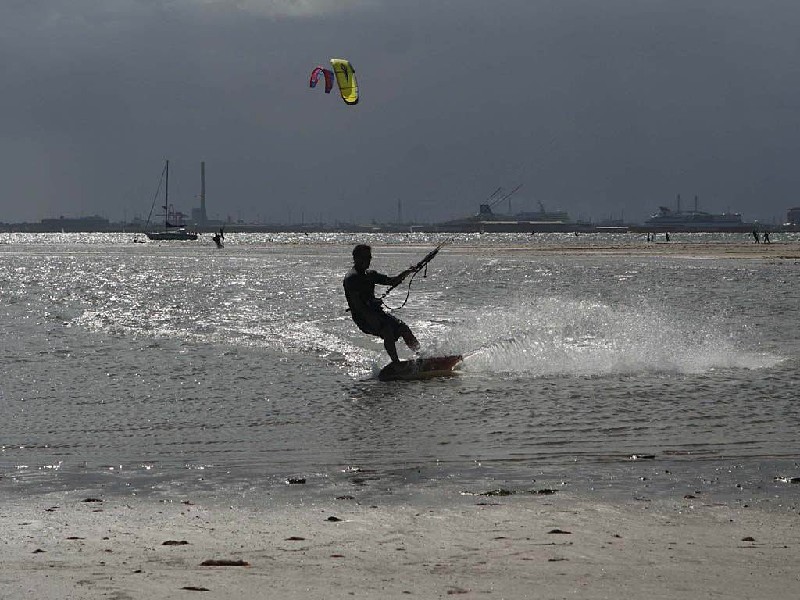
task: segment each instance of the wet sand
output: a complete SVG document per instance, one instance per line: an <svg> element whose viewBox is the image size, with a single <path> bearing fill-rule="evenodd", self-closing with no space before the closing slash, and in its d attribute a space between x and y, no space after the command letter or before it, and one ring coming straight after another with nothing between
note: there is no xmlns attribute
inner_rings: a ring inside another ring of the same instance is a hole
<svg viewBox="0 0 800 600"><path fill-rule="evenodd" d="M653 503L602 504L558 494L551 496L477 497L448 504L425 501L413 505L365 506L348 499L271 508L211 507L180 500L165 502L117 499L86 503L87 495L49 495L23 504L4 503L0 516L3 542L0 546L0 597L7 600L36 599L265 598L592 598L796 598L800 576L800 522L796 508L780 513L705 503L697 497L658 506ZM208 560L235 563L230 566L201 566Z"/></svg>

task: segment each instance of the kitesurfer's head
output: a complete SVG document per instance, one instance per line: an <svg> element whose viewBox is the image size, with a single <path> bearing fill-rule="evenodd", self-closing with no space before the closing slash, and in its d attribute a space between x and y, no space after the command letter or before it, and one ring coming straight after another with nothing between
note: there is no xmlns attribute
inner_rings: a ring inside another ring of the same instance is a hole
<svg viewBox="0 0 800 600"><path fill-rule="evenodd" d="M370 264L372 256L371 253L371 246L363 244L360 244L355 246L352 252L354 265L357 270L364 270L368 268Z"/></svg>

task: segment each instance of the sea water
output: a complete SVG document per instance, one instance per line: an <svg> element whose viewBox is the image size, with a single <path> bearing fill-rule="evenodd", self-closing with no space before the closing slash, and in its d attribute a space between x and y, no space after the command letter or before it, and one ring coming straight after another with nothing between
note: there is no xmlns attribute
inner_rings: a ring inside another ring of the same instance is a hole
<svg viewBox="0 0 800 600"><path fill-rule="evenodd" d="M95 493L265 503L342 496L368 501L404 499L423 491L537 493L559 492L643 501L686 497L796 511L800 495L800 416L798 363L800 352L800 266L794 260L703 258L574 252L575 246L641 247L641 236L480 235L451 237L421 234L229 234L223 250L206 238L194 243L133 243L131 234L0 234L0 495L20 498L53 491L89 490ZM373 243L373 268L393 275L418 260L439 241L451 241L410 287L400 285L385 300L419 337L423 355L465 354L457 377L424 381L379 382L376 372L388 361L380 340L361 334L346 313L341 281L350 264L353 243ZM712 244L745 244L744 236L673 236L677 239ZM561 247L571 252L529 252Z"/></svg>

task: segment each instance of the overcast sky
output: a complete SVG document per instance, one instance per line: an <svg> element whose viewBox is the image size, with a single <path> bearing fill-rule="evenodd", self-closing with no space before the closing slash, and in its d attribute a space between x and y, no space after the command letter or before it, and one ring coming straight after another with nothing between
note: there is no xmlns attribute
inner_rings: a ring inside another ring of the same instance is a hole
<svg viewBox="0 0 800 600"><path fill-rule="evenodd" d="M800 3L795 0L146 0L1 0L0 21L0 221L12 222L99 214L113 220L147 216L165 158L171 163L170 198L185 213L198 204L200 160L206 162L208 211L211 218L277 221L395 221L401 199L404 219L435 221L470 215L498 187L524 186L512 199L512 212L544 207L568 211L573 218L643 220L661 205L673 206L679 192L686 208L698 194L701 210L741 212L745 220L784 220L787 208L800 204ZM309 71L333 57L349 58L356 70L362 97L357 107L346 106L336 94L308 88Z"/></svg>

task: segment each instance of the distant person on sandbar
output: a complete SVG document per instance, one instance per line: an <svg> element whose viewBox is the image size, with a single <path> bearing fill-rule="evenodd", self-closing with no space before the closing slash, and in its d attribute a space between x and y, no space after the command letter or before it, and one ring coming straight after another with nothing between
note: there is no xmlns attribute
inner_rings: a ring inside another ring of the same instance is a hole
<svg viewBox="0 0 800 600"><path fill-rule="evenodd" d="M352 319L362 332L382 338L387 352L393 362L399 362L396 346L396 342L401 336L409 348L414 351L419 350L419 343L407 325L394 316L384 311L382 301L374 296L375 285L395 286L402 282L413 270L408 269L393 277L369 269L372 257L370 245L358 244L352 251L354 265L344 278L343 285Z"/></svg>
<svg viewBox="0 0 800 600"><path fill-rule="evenodd" d="M668 231L666 234L665 232L665 241L668 242L670 241L670 235Z"/></svg>
<svg viewBox="0 0 800 600"><path fill-rule="evenodd" d="M763 231L763 243L768 244L770 244L769 232L765 231L764 233Z"/></svg>
<svg viewBox="0 0 800 600"><path fill-rule="evenodd" d="M757 230L753 230L752 234L755 243L760 243L760 241L759 234Z"/></svg>
<svg viewBox="0 0 800 600"><path fill-rule="evenodd" d="M223 244L222 240L224 239L224 228L220 228L220 231L212 236L212 239L215 243L218 248L222 248Z"/></svg>

